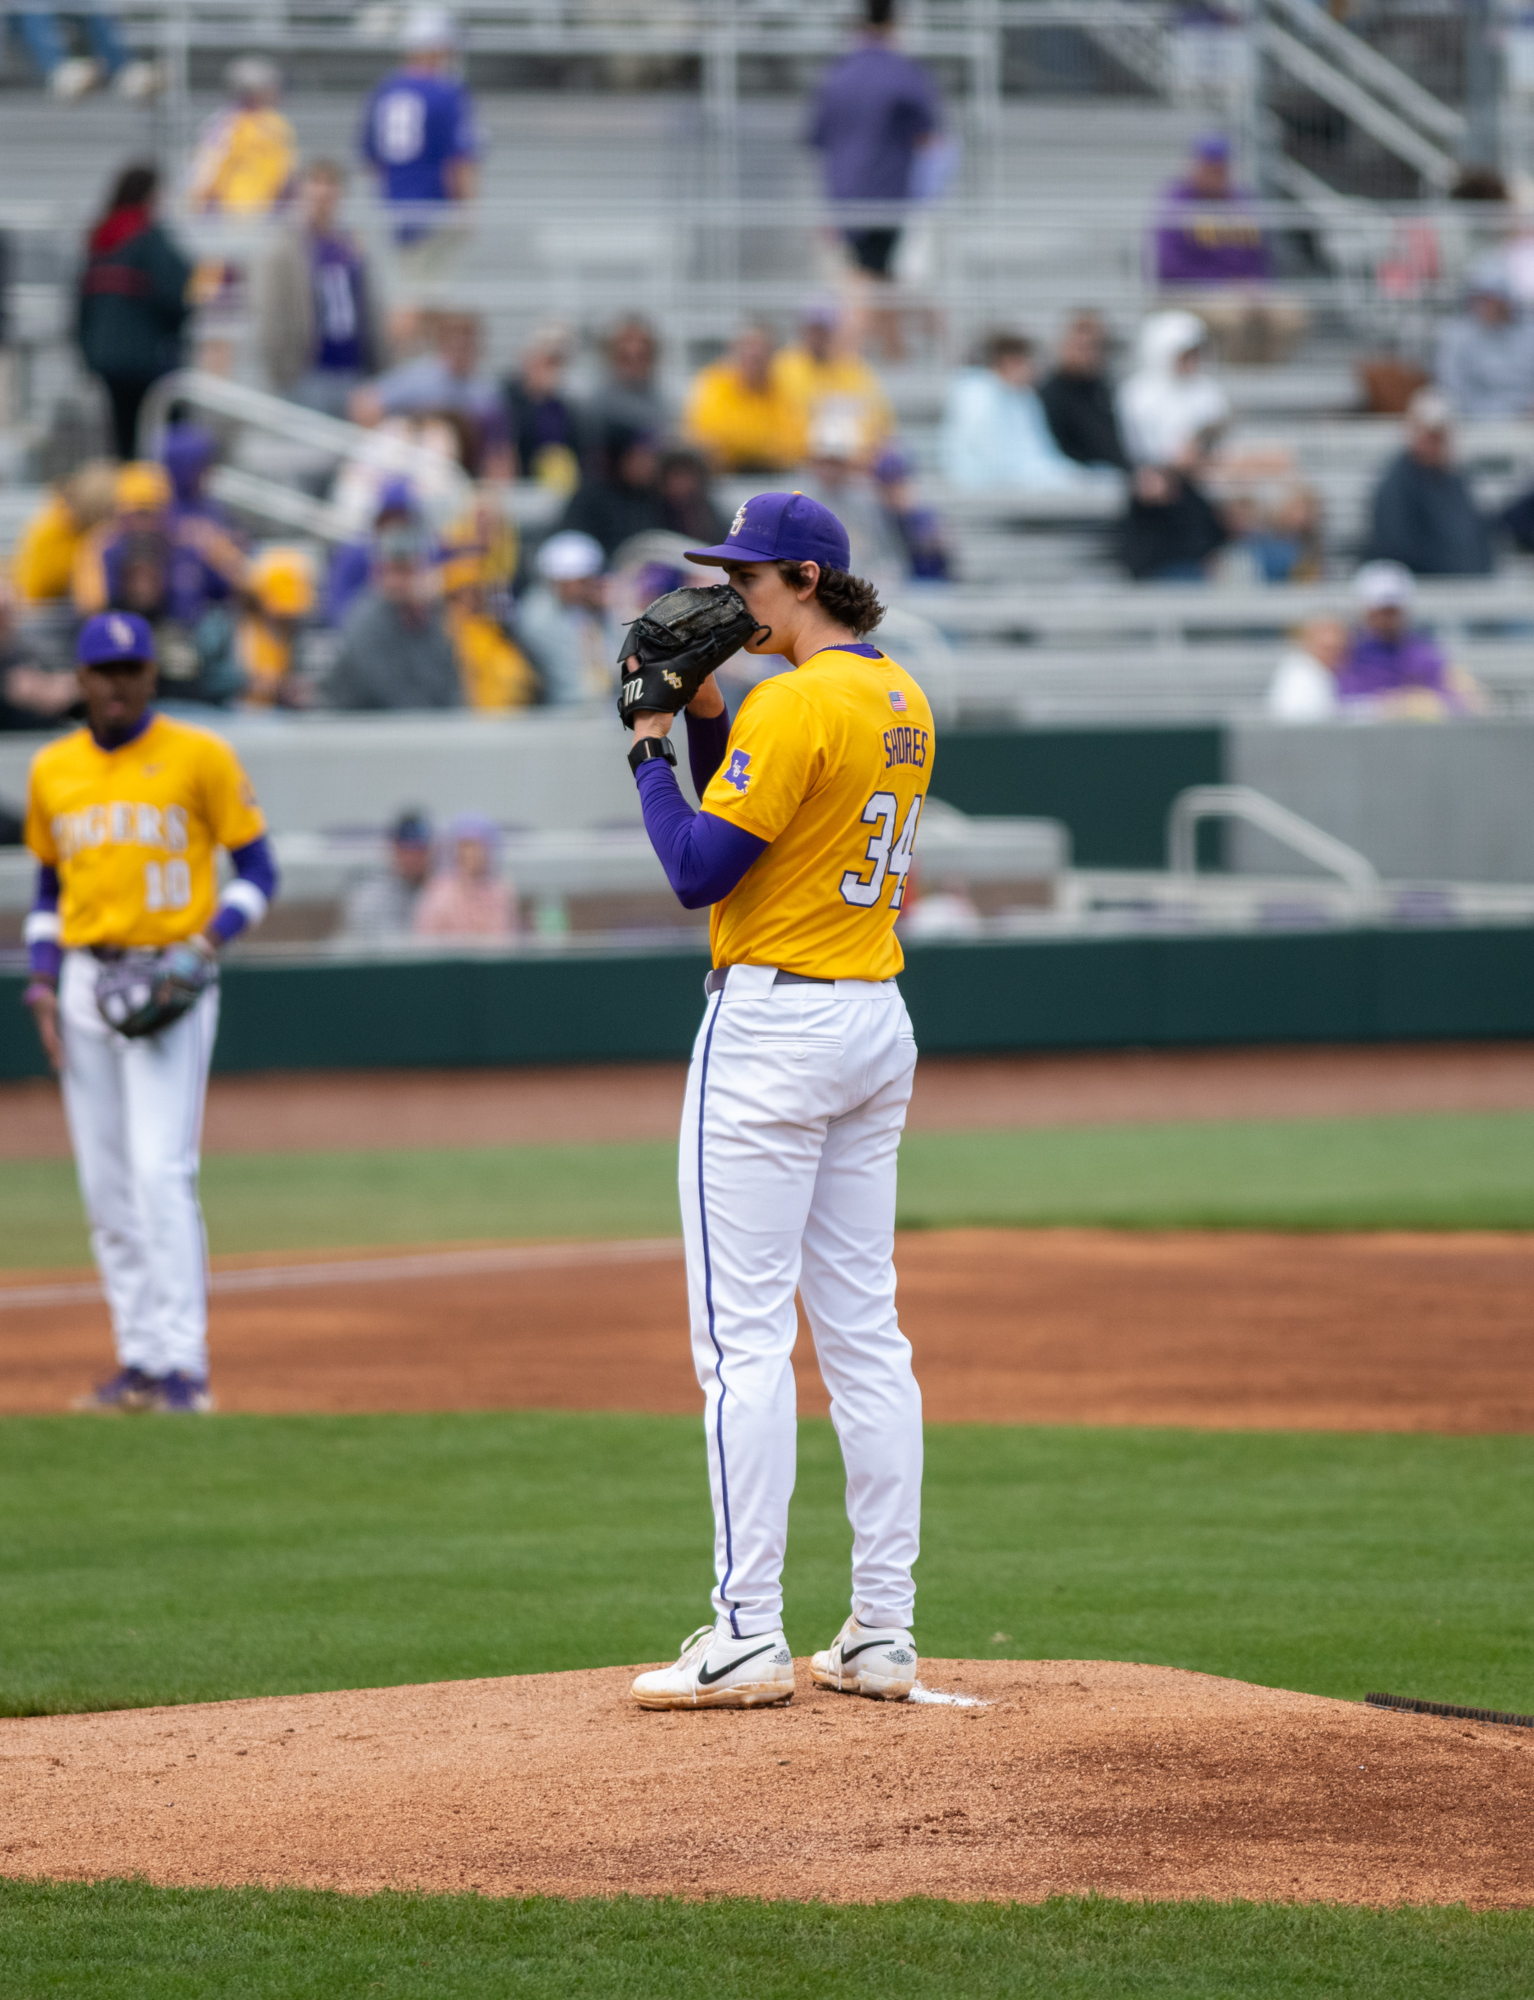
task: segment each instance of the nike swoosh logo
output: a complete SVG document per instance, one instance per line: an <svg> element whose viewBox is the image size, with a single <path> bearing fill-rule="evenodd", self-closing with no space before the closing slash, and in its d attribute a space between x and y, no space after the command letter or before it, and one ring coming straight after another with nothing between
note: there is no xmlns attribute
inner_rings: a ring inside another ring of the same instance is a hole
<svg viewBox="0 0 1534 2000"><path fill-rule="evenodd" d="M844 1664L862 1653L890 1643L883 1641L869 1641L851 1649L843 1649L841 1657Z"/></svg>
<svg viewBox="0 0 1534 2000"><path fill-rule="evenodd" d="M712 1685L737 1667L765 1653L772 1651L776 1642L771 1642L753 1652L739 1657L723 1666L716 1672L710 1672L705 1664L700 1666L698 1673L698 1679L700 1686Z"/></svg>

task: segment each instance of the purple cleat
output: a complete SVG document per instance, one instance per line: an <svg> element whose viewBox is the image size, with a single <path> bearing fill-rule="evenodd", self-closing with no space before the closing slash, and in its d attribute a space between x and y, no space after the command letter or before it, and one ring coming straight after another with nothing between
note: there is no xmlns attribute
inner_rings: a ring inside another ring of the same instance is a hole
<svg viewBox="0 0 1534 2000"><path fill-rule="evenodd" d="M153 1405L159 1386L155 1379L136 1367L125 1367L108 1381L71 1401L72 1410L88 1412L118 1412L147 1410Z"/></svg>
<svg viewBox="0 0 1534 2000"><path fill-rule="evenodd" d="M152 1384L153 1397L148 1407L163 1413L211 1413L215 1406L206 1377L199 1378L180 1371L174 1371Z"/></svg>

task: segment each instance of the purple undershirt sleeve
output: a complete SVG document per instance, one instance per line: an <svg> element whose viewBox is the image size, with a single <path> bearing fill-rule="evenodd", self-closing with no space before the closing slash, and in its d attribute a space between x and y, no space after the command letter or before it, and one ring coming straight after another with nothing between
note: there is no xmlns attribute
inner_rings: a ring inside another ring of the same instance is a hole
<svg viewBox="0 0 1534 2000"><path fill-rule="evenodd" d="M260 901L255 904L256 915L262 914L275 894L278 880L275 859L265 836L259 836L241 848L231 851L230 857L237 881L248 884L259 893ZM207 927L208 934L225 946L246 927L251 920L251 910L237 901L225 901Z"/></svg>
<svg viewBox="0 0 1534 2000"><path fill-rule="evenodd" d="M727 709L715 717L698 718L685 711L690 772L697 797L701 801L707 786L723 761L727 747L731 724Z"/></svg>
<svg viewBox="0 0 1534 2000"><path fill-rule="evenodd" d="M718 902L736 886L769 843L706 812L695 812L683 795L671 766L657 759L640 766L638 781L646 829L674 892L685 909L698 909Z"/></svg>
<svg viewBox="0 0 1534 2000"><path fill-rule="evenodd" d="M46 921L51 918L47 935L28 939L29 971L34 978L56 982L61 968L62 952L57 933L57 917L60 889L58 871L52 864L39 863L32 912Z"/></svg>

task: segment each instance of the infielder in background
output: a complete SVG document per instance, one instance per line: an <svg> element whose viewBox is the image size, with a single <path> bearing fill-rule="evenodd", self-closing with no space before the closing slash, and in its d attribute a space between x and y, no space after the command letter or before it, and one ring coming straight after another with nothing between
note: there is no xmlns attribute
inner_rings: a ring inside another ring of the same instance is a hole
<svg viewBox="0 0 1534 2000"><path fill-rule="evenodd" d="M763 493L740 509L726 542L688 556L725 569L730 585L663 597L630 629L620 713L635 726L634 766L649 835L684 906L712 905L708 1005L693 1051L683 1114L680 1178L695 1364L705 1395L708 1460L716 1527L715 1620L687 1639L675 1666L638 1676L633 1693L645 1707L754 1706L791 1698L795 1671L783 1628L781 1575L796 1457L795 1290L801 1291L845 1464L853 1541L851 1618L811 1666L816 1685L895 1700L910 1694L918 1668L911 1632L922 1476L921 1399L895 1309L893 1254L897 1152L917 1056L911 1026L894 978L904 962L894 934L934 755L931 709L912 677L863 636L883 614L872 586L849 574L849 539L834 514L801 494ZM709 669L744 642L751 653L783 655L796 669L760 683L746 698L732 729ZM703 810L695 814L678 789L667 731L686 702L690 767Z"/></svg>
<svg viewBox="0 0 1534 2000"><path fill-rule="evenodd" d="M25 928L33 977L24 995L53 1068L58 1071L93 1250L112 1320L120 1371L75 1407L196 1412L210 1410L206 1337L206 1244L197 1188L202 1110L218 1015L217 952L266 911L276 880L261 811L232 749L217 736L152 711L156 674L151 629L136 615L108 611L86 621L78 638L77 661L88 726L38 752L30 774L25 837L39 864L35 902ZM220 895L214 861L217 847L228 849L235 873Z"/></svg>

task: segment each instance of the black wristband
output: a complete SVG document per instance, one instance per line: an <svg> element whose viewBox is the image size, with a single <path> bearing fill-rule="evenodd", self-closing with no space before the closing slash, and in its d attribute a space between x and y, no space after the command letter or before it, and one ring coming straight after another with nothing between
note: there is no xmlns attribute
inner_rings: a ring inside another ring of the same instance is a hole
<svg viewBox="0 0 1534 2000"><path fill-rule="evenodd" d="M673 768L677 766L677 752L668 736L647 736L638 739L627 754L627 760L636 778L641 767L651 761L662 760Z"/></svg>

